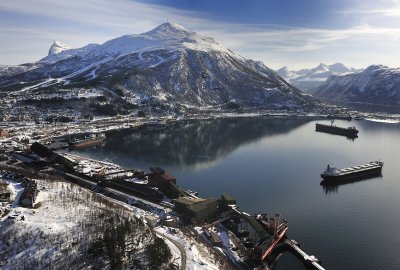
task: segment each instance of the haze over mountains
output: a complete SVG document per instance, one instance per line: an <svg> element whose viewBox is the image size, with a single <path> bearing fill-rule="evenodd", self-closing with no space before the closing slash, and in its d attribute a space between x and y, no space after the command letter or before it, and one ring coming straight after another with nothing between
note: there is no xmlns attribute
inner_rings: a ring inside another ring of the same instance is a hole
<svg viewBox="0 0 400 270"><path fill-rule="evenodd" d="M293 70L289 70L286 66L279 69L277 71L278 74L294 86L306 92L309 92L320 85L332 75L346 74L358 71L361 71L354 68L349 67L341 63L337 63L329 65L322 63L317 66L317 67L309 69L303 69L295 71Z"/></svg>
<svg viewBox="0 0 400 270"><path fill-rule="evenodd" d="M391 68L381 65L371 65L364 70L364 71L341 75L332 75L322 84L311 93L316 97L334 101L347 102L366 103L383 105L400 106L400 68Z"/></svg>
<svg viewBox="0 0 400 270"><path fill-rule="evenodd" d="M233 52L216 42L212 38L203 36L172 23L165 23L148 32L137 35L127 35L110 40L102 44L91 44L74 50L59 42L54 42L47 56L37 62L18 66L1 66L0 71L0 90L20 93L41 94L62 89L91 88L103 91L105 96L113 96L117 91L119 96L125 96L138 103L151 99L173 106L177 105L189 107L193 106L198 107L220 106L230 103L245 107L261 106L266 107L298 107L309 103L311 98L289 84L276 73L262 63L245 58Z"/></svg>

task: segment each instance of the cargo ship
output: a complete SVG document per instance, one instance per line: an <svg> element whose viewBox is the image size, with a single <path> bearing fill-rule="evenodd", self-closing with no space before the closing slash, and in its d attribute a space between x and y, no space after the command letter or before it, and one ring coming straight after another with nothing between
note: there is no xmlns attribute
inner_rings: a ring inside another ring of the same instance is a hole
<svg viewBox="0 0 400 270"><path fill-rule="evenodd" d="M325 171L320 176L324 179L321 184L337 183L343 181L349 181L372 177L381 175L382 168L384 163L380 161L375 161L362 165L355 166L347 168L339 169L328 164Z"/></svg>
<svg viewBox="0 0 400 270"><path fill-rule="evenodd" d="M106 135L103 133L93 133L86 136L82 139L76 139L72 140L69 144L69 148L74 149L87 147L100 144L104 142L106 138Z"/></svg>
<svg viewBox="0 0 400 270"><path fill-rule="evenodd" d="M331 125L322 124L316 123L316 131L321 132L323 132L333 134L342 135L347 137L354 138L358 137L358 133L359 131L354 127L355 126L346 128L334 126L332 122Z"/></svg>

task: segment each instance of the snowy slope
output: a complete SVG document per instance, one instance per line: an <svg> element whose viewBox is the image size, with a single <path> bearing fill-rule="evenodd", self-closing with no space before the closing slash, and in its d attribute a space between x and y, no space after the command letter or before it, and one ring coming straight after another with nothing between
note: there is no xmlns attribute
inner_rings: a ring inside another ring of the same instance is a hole
<svg viewBox="0 0 400 270"><path fill-rule="evenodd" d="M151 97L159 102L199 107L218 106L232 101L243 106L302 106L309 103L311 98L290 85L277 74L262 63L245 58L229 50L209 37L203 36L172 23L165 23L145 33L137 35L127 35L110 40L100 45L92 44L76 49L70 49L58 43L53 44L48 56L35 63L35 67L27 72L2 75L0 72L0 89L11 91L42 91L49 88L94 87L111 90L123 89L143 99Z"/></svg>
<svg viewBox="0 0 400 270"><path fill-rule="evenodd" d="M1 269L134 269L151 269L150 265L154 260L147 252L147 248L155 243L155 237L150 228L138 219L132 217L130 211L106 198L70 183L64 182L36 179L40 191L33 208L20 207L14 202L10 215L20 214L15 220L4 217L0 219L0 257ZM115 250L104 246L105 239L115 240L108 233L117 234L123 226L127 233L118 239L119 243L115 243ZM20 196L23 189L20 183L9 181L13 198ZM112 266L115 261L120 261L119 267ZM103 248L108 251L103 253ZM103 239L103 235L109 237ZM115 257L110 256L115 253ZM165 269L165 267L156 269Z"/></svg>
<svg viewBox="0 0 400 270"><path fill-rule="evenodd" d="M71 49L71 47L58 41L54 41L53 45L50 47L49 51L49 55L52 55L57 54L63 51Z"/></svg>
<svg viewBox="0 0 400 270"><path fill-rule="evenodd" d="M48 56L39 61L42 63L52 63L68 59L73 57L88 58L106 57L107 56L116 57L135 52L161 49L172 50L176 50L184 48L200 50L201 51L219 50L229 53L227 49L215 42L212 38L204 37L186 29L177 24L171 23L165 23L148 32L137 35L127 35L110 40L100 45L94 44L90 44L84 47L76 49L68 49L60 43L56 42L51 46ZM54 49L59 51L56 53L50 53Z"/></svg>
<svg viewBox="0 0 400 270"><path fill-rule="evenodd" d="M380 65L371 65L363 71L351 74L330 76L327 81L318 87L313 94L317 97L339 101L345 101L387 105L400 105L400 68L390 68Z"/></svg>
<svg viewBox="0 0 400 270"><path fill-rule="evenodd" d="M327 65L322 63L316 67L311 69L303 69L296 71L290 71L286 66L278 70L277 69L277 73L284 78L293 85L306 92L309 92L323 83L329 76L333 75L337 75L351 73L358 71L353 68L348 67L341 63L336 63L331 65Z"/></svg>

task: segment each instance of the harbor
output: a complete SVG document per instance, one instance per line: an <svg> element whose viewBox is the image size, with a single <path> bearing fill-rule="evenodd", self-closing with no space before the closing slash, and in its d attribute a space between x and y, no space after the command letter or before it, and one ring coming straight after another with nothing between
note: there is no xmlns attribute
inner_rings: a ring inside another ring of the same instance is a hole
<svg viewBox="0 0 400 270"><path fill-rule="evenodd" d="M369 214L355 206L363 201L365 194L376 194L377 199L390 193L388 184L394 192L396 168L393 164L394 157L383 151L385 146L369 143L380 139L376 134L386 133L388 144L395 145L396 138L389 135L396 135L396 125L365 121L357 121L357 127L363 135L356 143L346 142L339 136L323 136L313 131L314 121L259 119L234 119L201 121L197 122L189 121L179 124L170 124L156 129L138 128L125 133L107 134L105 145L99 145L74 150L62 149L55 152L79 164L75 167L78 172L97 177L103 174L106 181L121 177L128 180L134 178L129 170L143 171L144 175L151 174L150 166L155 165L161 168L176 179L176 185L190 194L198 192L197 196L203 199L214 198L221 201L221 194L232 194L240 211L256 218L253 213L261 213L268 212L268 218L273 217L277 211L288 221L288 230L286 234L289 239L295 239L302 244L302 250L322 260L322 266L326 269L350 269L349 266L362 264L362 260L354 260L347 257L347 247L340 248L335 244L355 241L368 241L352 230L358 226L366 227L377 218L384 219L383 212L374 211L374 219L363 219ZM338 190L326 194L319 185L321 173L329 161L341 168L345 168L352 164L360 164L360 157L355 157L351 154L360 149L367 162L378 157L385 161L383 177L377 180L364 181L353 184L340 186ZM227 254L238 254L238 260L245 255L246 245L256 246L251 240L258 236L242 215L236 235L230 227L231 233L223 229L230 226L227 220L210 227L210 237L206 235L202 226L195 226L196 234L206 243L225 250ZM120 198L138 207L159 213L166 212L166 224L172 225L177 222L170 213L175 211L173 201L154 201L139 194L126 194L108 186L100 187L95 183L87 181L88 189ZM304 260L291 252L285 252L273 263L282 250L291 251L282 239L263 263L273 267L291 269L305 269ZM221 134L220 129L224 130L224 136L211 144L206 144L206 139L215 134ZM370 252L362 247L351 251L357 257ZM379 261L381 265L391 265L391 260ZM227 248L231 244L238 248L236 253ZM299 158L307 148L307 159ZM175 155L179 149L190 149L190 152L180 151L180 155ZM343 219L347 220L345 228L339 221ZM146 182L137 177L135 184ZM109 166L109 170L100 171L103 166ZM187 221L193 218L188 211ZM295 170L298 163L303 169ZM197 202L192 208L200 208ZM347 125L338 120L338 125ZM326 141L333 142L327 147ZM384 257L383 251L377 251Z"/></svg>
<svg viewBox="0 0 400 270"><path fill-rule="evenodd" d="M231 194L223 193L219 199L199 197L197 193L180 188L175 177L170 173L159 167L150 167L148 174L140 170L123 168L115 164L86 158L81 156L64 153L59 154L39 143L33 143L30 148L32 152L40 157L40 161L23 162L40 171L46 170L76 184L106 196L151 212L156 216L155 224L165 224L179 229L183 226L189 227L212 246L223 247L224 252L234 265L241 265L246 268L259 267L268 267L267 260L277 246L284 243L289 228L288 221L279 214L270 215L264 214L258 214L250 215L241 211L235 199Z"/></svg>

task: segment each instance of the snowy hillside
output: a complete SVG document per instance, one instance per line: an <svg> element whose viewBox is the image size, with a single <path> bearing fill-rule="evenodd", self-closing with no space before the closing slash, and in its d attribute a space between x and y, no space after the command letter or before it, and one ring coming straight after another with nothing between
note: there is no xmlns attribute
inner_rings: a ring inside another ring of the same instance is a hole
<svg viewBox="0 0 400 270"><path fill-rule="evenodd" d="M172 107L176 105L187 107L206 108L210 106L219 106L229 103L234 103L242 107L254 106L271 107L294 107L307 105L311 102L311 98L290 85L276 73L262 63L245 58L231 51L212 39L188 30L177 24L165 23L148 32L137 35L127 35L110 40L100 45L92 44L76 49L71 49L56 41L50 48L49 55L20 72L14 72L9 67L7 72L0 72L0 90L33 95L62 89L83 88L95 88L106 92L115 91L120 95L134 99L137 105L150 100Z"/></svg>
<svg viewBox="0 0 400 270"><path fill-rule="evenodd" d="M161 239L157 238L150 228L139 219L133 218L129 210L97 194L75 185L69 183L49 180L37 180L40 192L33 208L20 207L14 202L11 213L0 219L0 269L164 269L171 266L169 261L171 257L168 247ZM23 189L20 183L9 181L13 197L19 197Z"/></svg>
<svg viewBox="0 0 400 270"><path fill-rule="evenodd" d="M390 68L380 65L371 65L363 71L351 74L330 76L327 81L318 87L313 94L317 97L337 101L365 103L400 106L400 68Z"/></svg>
<svg viewBox="0 0 400 270"><path fill-rule="evenodd" d="M322 63L315 68L309 69L302 69L297 71L293 71L289 70L286 66L278 70L276 72L290 83L300 89L306 92L311 92L315 88L322 84L329 76L334 75L346 74L356 72L357 70L353 68L348 67L341 63L336 63L331 65L327 65Z"/></svg>

